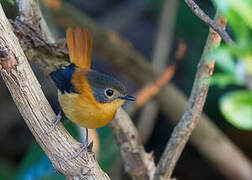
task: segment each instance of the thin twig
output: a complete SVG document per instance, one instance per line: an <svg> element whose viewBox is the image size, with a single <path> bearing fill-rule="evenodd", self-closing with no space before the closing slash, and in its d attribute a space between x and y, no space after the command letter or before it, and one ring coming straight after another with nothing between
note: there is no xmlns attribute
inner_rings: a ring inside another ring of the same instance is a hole
<svg viewBox="0 0 252 180"><path fill-rule="evenodd" d="M28 62L16 37L12 31L9 23L4 13L1 4L0 6L0 47L2 56L0 60L1 67L0 72L11 94L16 105L30 130L40 145L52 162L53 166L60 172L65 175L66 179L79 179L83 178L90 179L101 179L108 180L109 178L100 168L94 157L94 153L86 151L83 152L83 155L75 158L68 158L75 155L80 145L65 129L61 124L60 126L48 135L44 132L50 128L49 123L56 117L53 111L44 95L36 78Z"/></svg>
<svg viewBox="0 0 252 180"><path fill-rule="evenodd" d="M56 12L55 17L58 23L64 19L64 23L60 23L61 27L65 27L69 26L69 22L73 26L81 26L89 28L94 38L94 50L97 52L117 68L132 78L140 86L158 78L159 74L153 71L150 64L148 64L149 60L145 58L140 54L124 39L115 33L109 33L84 14L66 2L61 2L63 3L60 10ZM252 168L251 162L228 138L203 112L200 121L192 136L191 141L197 148L201 154L213 164L215 164L216 169L228 178L245 179L251 178ZM15 32L18 37L27 56L45 69L52 70L60 64L68 64L68 58L67 49L60 44L49 44L44 42L39 39L39 35L35 33L28 27L26 25L19 22L13 23ZM168 85L164 86L158 95L157 99L164 114L169 119L176 123L180 118L184 112L187 103L187 99L183 92L170 83ZM44 61L39 57L45 57Z"/></svg>
<svg viewBox="0 0 252 180"><path fill-rule="evenodd" d="M160 180L164 178L169 180L171 176L177 162L190 136L192 132L195 128L198 123L205 101L210 83L210 79L213 73L214 67L214 60L210 60L206 59L207 54L219 45L221 41L221 37L214 31L211 29L206 43L205 48L198 66L198 70L194 82L193 89L190 96L188 105L184 114L179 122L174 129L172 133L171 137L159 162L155 173L154 180ZM226 25L226 20L221 16L217 13L215 18L215 22L224 29Z"/></svg>
<svg viewBox="0 0 252 180"><path fill-rule="evenodd" d="M146 102L154 96L158 94L161 88L168 82L169 82L174 75L176 69L175 65L171 65L165 70L161 77L156 80L155 82L148 85L140 90L136 96L136 104L138 107L139 108L143 106Z"/></svg>
<svg viewBox="0 0 252 180"><path fill-rule="evenodd" d="M59 10L62 2L60 1L62 0L52 0L54 1L48 0L42 0L42 1L46 7L50 8L51 10L55 11Z"/></svg>
<svg viewBox="0 0 252 180"><path fill-rule="evenodd" d="M196 16L208 25L213 29L220 35L224 42L226 42L228 44L233 44L233 42L231 38L225 30L224 30L215 22L206 14L205 14L203 10L201 10L199 6L192 0L185 0L185 1L188 6L193 12Z"/></svg>

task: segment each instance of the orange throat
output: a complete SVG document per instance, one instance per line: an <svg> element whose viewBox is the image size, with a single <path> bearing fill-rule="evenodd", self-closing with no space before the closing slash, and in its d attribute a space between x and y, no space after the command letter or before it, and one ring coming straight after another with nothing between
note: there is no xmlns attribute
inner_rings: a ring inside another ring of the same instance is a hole
<svg viewBox="0 0 252 180"><path fill-rule="evenodd" d="M94 101L88 97L81 94L77 94L73 93L69 94L67 93L63 94L60 92L58 92L59 100L61 106L66 116L73 122L83 127L94 129L92 128L99 128L104 126L110 122L113 118L115 114L117 109L124 103L124 100L119 99L111 102L102 104L95 101Z"/></svg>

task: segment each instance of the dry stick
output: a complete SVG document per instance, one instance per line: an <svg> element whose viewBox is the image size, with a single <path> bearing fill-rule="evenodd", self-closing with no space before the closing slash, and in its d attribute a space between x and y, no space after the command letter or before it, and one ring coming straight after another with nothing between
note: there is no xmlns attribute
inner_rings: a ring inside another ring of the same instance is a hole
<svg viewBox="0 0 252 180"><path fill-rule="evenodd" d="M89 28L94 38L94 50L106 58L117 68L134 79L139 85L143 85L150 81L158 78L158 73L153 71L147 59L134 50L130 44L124 39L119 36L115 33L109 33L77 9L64 2L55 16L62 27L67 27L69 23L73 26L83 26ZM252 175L252 168L251 161L240 151L238 147L234 145L220 129L203 113L198 126L192 135L191 141L199 150L201 154L213 164L216 169L230 179L234 178L239 179L250 179ZM20 42L26 53L32 60L50 72L52 70L60 64L68 63L68 56L66 47L62 47L62 43L54 44L49 44L42 41L38 34L34 33L29 27L19 22L13 23L15 34L19 37ZM183 92L170 83L164 87L157 96L157 99L164 114L175 123L180 119L187 105L187 99ZM43 62L39 57L43 57ZM64 19L64 23L60 22Z"/></svg>
<svg viewBox="0 0 252 180"><path fill-rule="evenodd" d="M123 141L123 144L119 143L119 147L123 158L126 163L126 171L131 175L133 179L150 179L153 177L155 170L155 165L153 160L149 154L145 152L144 148L140 141L140 139L138 135L134 125L131 120L123 109L117 110L116 116L111 124L111 127L116 130L115 134L118 142ZM40 8L36 6L37 0L22 0L18 5L25 6L34 16L29 18L33 18L33 23L29 23L29 26L35 26L35 29L32 34L27 35L34 38L34 36L40 29L42 33L45 37L47 32L48 32L46 23L42 26L40 28L36 28L37 24L35 23L40 21L44 22L42 15L36 16L36 12L33 12L33 7L36 7L37 12ZM43 60L40 56L39 64L46 68L48 68L43 65L49 63L50 59L46 56ZM25 21L26 25L27 16L20 16L24 18L19 17L17 21L19 25L21 25L20 21ZM41 38L35 38L35 39L39 41L39 47L43 41L47 45L49 44ZM125 143L129 145L128 151L125 151ZM29 53L26 54L29 56L33 54L28 47ZM35 50L35 54L39 53L40 49ZM68 50L63 50L62 53L68 53ZM55 67L54 67L47 72L53 71ZM125 124L127 124L127 130L125 130ZM20 9L25 11L25 8ZM40 19L35 19L40 16ZM58 61L52 62L57 63ZM143 169L140 171L141 167ZM29 28L28 26L25 27ZM126 142L125 141L126 138Z"/></svg>
<svg viewBox="0 0 252 180"><path fill-rule="evenodd" d="M157 35L157 37L153 53L152 62L153 69L157 72L163 72L165 69L171 50L172 42L174 34L174 29L177 11L177 9L179 1L177 0L167 0L164 2L164 6L162 11L159 25ZM139 117L138 123L137 126L139 130L139 134L141 135L143 142L146 142L149 138L151 134L154 127L155 121L159 111L159 106L157 102L153 100L150 100L143 108Z"/></svg>
<svg viewBox="0 0 252 180"><path fill-rule="evenodd" d="M192 0L185 0L185 2L193 12L196 16L208 25L213 29L220 35L224 42L226 42L228 44L233 44L233 42L232 40L226 31L224 30L215 22L207 15L202 11L198 5Z"/></svg>
<svg viewBox="0 0 252 180"><path fill-rule="evenodd" d="M59 62L54 58L49 55L54 52L56 51L54 50L59 48L56 46L53 47L56 49L51 49L52 53L46 53L45 55L41 56L41 51L40 46L45 45L49 43L54 43L55 39L49 29L42 14L40 9L38 0L17 0L17 4L19 9L19 15L16 19L16 22L20 22L21 23L16 23L21 25L24 24L23 28L29 28L29 34L24 34L21 36L27 36L36 38L36 44L33 44L37 46L36 50L31 50L31 52L29 46L28 48L24 50L26 54L27 56L27 54L31 55L37 59L45 70L46 73L48 74L61 66L65 66L70 64L67 60ZM48 65L50 61L54 61L54 63L53 67L49 66ZM22 42L21 45L23 48L24 46L28 42ZM57 55L59 58L62 53L60 51ZM65 49L64 53L67 53L67 49ZM41 35L39 36L35 35L37 34ZM19 31L21 30L16 30Z"/></svg>
<svg viewBox="0 0 252 180"><path fill-rule="evenodd" d="M153 97L157 95L162 87L166 85L171 80L174 75L176 70L176 66L174 65L170 65L172 66L167 67L163 74L154 82L150 84L149 84L143 88L137 93L136 98L137 99L135 105L136 106L138 107L135 107L136 110L140 108Z"/></svg>
<svg viewBox="0 0 252 180"><path fill-rule="evenodd" d="M23 22L29 25L35 29L36 31L40 33L42 38L51 43L55 42L55 40L52 35L44 19L39 6L38 0L17 0L17 4L19 9L19 15L18 19Z"/></svg>
<svg viewBox="0 0 252 180"><path fill-rule="evenodd" d="M116 139L123 159L124 161L124 165L126 172L128 172L134 180L148 180L152 179L156 168L154 163L152 154L150 154L146 153L139 137L138 132L127 113L121 108L119 108L114 119L111 121L110 126L115 134Z"/></svg>
<svg viewBox="0 0 252 180"><path fill-rule="evenodd" d="M48 123L52 121L55 117L54 113L45 97L35 76L29 65L27 60L16 37L12 31L9 23L4 13L1 4L0 7L0 39L1 57L0 61L1 67L1 75L5 82L16 104L26 123L34 136L52 162L55 168L65 175L66 179L84 178L91 179L104 180L109 178L100 168L94 157L94 153L85 151L83 153L83 157L80 156L74 159L70 158L72 156L76 153L76 150L80 147L80 143L76 142L70 134L65 129L61 124L60 126L48 135L44 132L51 127Z"/></svg>
<svg viewBox="0 0 252 180"><path fill-rule="evenodd" d="M169 180L171 176L177 162L191 134L197 125L204 105L210 83L210 79L213 73L214 69L214 60L210 60L206 58L207 54L213 50L214 48L218 47L221 41L221 37L214 31L211 28L202 56L198 65L198 70L194 82L193 89L190 96L187 108L181 119L174 129L168 143L157 167L154 178L156 180L160 180L164 178ZM215 18L216 23L220 25L224 30L226 25L226 20L221 16L217 13Z"/></svg>

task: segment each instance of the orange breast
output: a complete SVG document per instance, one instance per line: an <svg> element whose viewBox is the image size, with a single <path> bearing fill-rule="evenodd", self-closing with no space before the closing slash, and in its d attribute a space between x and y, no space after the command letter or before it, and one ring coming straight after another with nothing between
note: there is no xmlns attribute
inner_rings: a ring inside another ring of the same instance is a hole
<svg viewBox="0 0 252 180"><path fill-rule="evenodd" d="M111 121L115 114L117 109L124 103L124 100L120 99L115 100L111 102L102 104L97 102L94 97L91 89L85 76L86 70L79 69L73 76L72 83L76 89L78 93L66 93L62 94L59 90L58 92L58 96L60 104L65 114L70 120L79 125L83 127L90 128L99 128L105 125Z"/></svg>
<svg viewBox="0 0 252 180"><path fill-rule="evenodd" d="M91 102L87 99L84 96L84 98L79 94L61 94L60 92L58 93L59 97L59 101L62 108L67 117L72 121L77 124L83 127L90 128L99 128L103 126L104 126L111 121L114 116L117 109L117 108L123 104L123 102L119 100L116 100L110 103L102 104L95 103Z"/></svg>

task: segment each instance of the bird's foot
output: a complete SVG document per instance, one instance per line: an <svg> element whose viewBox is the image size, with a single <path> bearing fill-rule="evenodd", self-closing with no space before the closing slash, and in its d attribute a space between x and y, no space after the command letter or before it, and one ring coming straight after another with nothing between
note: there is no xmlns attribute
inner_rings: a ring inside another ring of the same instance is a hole
<svg viewBox="0 0 252 180"><path fill-rule="evenodd" d="M92 140L89 144L88 142L86 143L87 142L82 143L80 147L78 148L76 153L72 156L71 155L71 159L77 158L77 157L81 155L81 153L85 151L92 152L93 142Z"/></svg>
<svg viewBox="0 0 252 180"><path fill-rule="evenodd" d="M86 137L83 143L82 144L78 149L76 154L71 157L71 158L75 158L77 157L84 151L92 152L93 145L93 141L90 142L92 143L88 143L88 130L86 127Z"/></svg>
<svg viewBox="0 0 252 180"><path fill-rule="evenodd" d="M48 134L54 130L58 125L62 117L61 112L61 110L58 115L56 117L52 122L48 122L48 124L52 126L50 129L46 130L46 134Z"/></svg>

